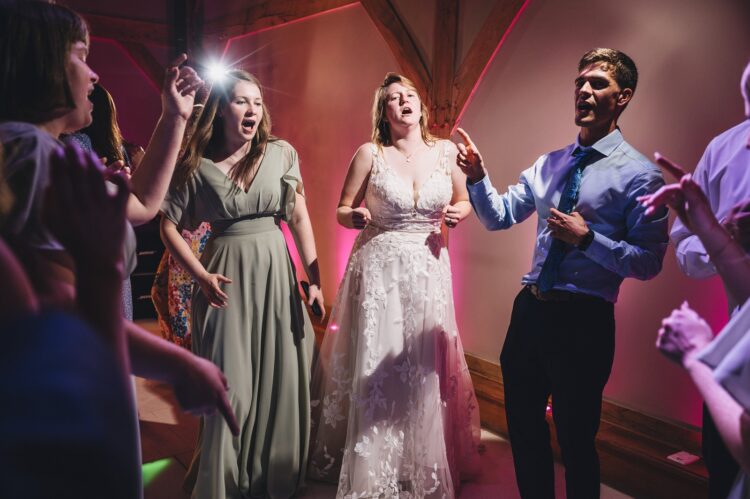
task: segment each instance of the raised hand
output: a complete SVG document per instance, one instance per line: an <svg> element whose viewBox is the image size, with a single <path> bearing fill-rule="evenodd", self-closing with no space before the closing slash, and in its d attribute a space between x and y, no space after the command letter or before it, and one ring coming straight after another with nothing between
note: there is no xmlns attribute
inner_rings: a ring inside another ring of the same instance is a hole
<svg viewBox="0 0 750 499"><path fill-rule="evenodd" d="M201 290L208 300L209 301L209 305L215 308L225 308L227 305L228 295L221 290L221 283L231 284L232 280L220 274L213 274L207 273L197 280Z"/></svg>
<svg viewBox="0 0 750 499"><path fill-rule="evenodd" d="M709 325L693 310L684 302L680 308L673 310L669 317L664 319L656 340L656 346L666 357L684 367L694 358L696 354L712 340L713 334Z"/></svg>
<svg viewBox="0 0 750 499"><path fill-rule="evenodd" d="M456 130L462 139L462 143L457 143L458 153L456 160L457 165L464 172L470 183L476 183L486 176L487 172L483 165L482 156L468 134L461 127Z"/></svg>
<svg viewBox="0 0 750 499"><path fill-rule="evenodd" d="M162 90L162 109L165 114L176 115L188 120L193 111L193 105L195 101L196 92L203 86L204 82L198 75L193 68L186 66L179 67L187 60L186 54L180 54L170 65L167 69Z"/></svg>
<svg viewBox="0 0 750 499"><path fill-rule="evenodd" d="M666 205L675 210L678 216L688 230L697 234L700 230L707 230L718 224L709 204L708 200L698 184L692 179L692 175L688 173L681 167L660 154L655 153L655 161L668 172L679 179L677 183L664 186L654 193L639 197L638 201L646 208L645 215L652 215L658 208Z"/></svg>

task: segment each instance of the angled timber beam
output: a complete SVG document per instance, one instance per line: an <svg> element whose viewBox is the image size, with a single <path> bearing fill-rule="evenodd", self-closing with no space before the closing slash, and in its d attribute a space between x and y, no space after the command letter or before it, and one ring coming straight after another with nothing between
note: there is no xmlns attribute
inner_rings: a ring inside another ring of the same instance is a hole
<svg viewBox="0 0 750 499"><path fill-rule="evenodd" d="M357 0L262 0L254 2L248 2L249 6L240 12L236 11L205 23L203 31L204 36L217 38L222 41L232 38L325 12L334 9L357 3Z"/></svg>
<svg viewBox="0 0 750 499"><path fill-rule="evenodd" d="M143 72L147 77L150 83L160 92L162 87L165 70L145 45L139 43L118 41L117 42L129 55L136 64Z"/></svg>
<svg viewBox="0 0 750 499"><path fill-rule="evenodd" d="M455 64L458 33L458 18L459 0L437 0L435 16L432 74L432 82L429 97L431 115L430 120L430 130L434 135L444 138L449 138L456 115L454 104L454 96Z"/></svg>
<svg viewBox="0 0 750 499"><path fill-rule="evenodd" d="M456 90L453 101L457 115L451 125L452 130L455 126L455 122L459 119L495 54L499 49L504 39L520 16L530 0L496 0L495 4L470 48L457 72L454 82Z"/></svg>
<svg viewBox="0 0 750 499"><path fill-rule="evenodd" d="M361 4L367 12L391 50L405 76L413 81L421 95L429 95L432 79L428 66L418 48L414 38L396 10L392 0L360 0Z"/></svg>
<svg viewBox="0 0 750 499"><path fill-rule="evenodd" d="M162 23L145 21L80 12L89 25L92 36L126 42L151 44L161 46L167 46L168 42L168 37L167 26Z"/></svg>

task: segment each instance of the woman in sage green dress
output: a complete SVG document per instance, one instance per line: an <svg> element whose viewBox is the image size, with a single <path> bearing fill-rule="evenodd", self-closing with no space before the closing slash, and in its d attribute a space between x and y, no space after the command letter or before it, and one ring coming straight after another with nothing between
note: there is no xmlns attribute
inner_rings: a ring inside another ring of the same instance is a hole
<svg viewBox="0 0 750 499"><path fill-rule="evenodd" d="M197 282L192 303L192 351L218 364L228 378L230 401L242 432L235 438L218 415L202 417L197 447L185 484L195 498L291 497L304 483L309 434L309 358L315 338L297 287L295 273L280 226L282 219L289 225L311 284L309 302L323 305L313 233L305 203L296 151L287 142L270 136L270 117L264 105L259 81L247 72L233 69L224 84L215 83L176 172L173 184L163 206L161 230L165 246ZM204 221L211 223L212 234L199 261L180 234L179 229L195 230Z"/></svg>

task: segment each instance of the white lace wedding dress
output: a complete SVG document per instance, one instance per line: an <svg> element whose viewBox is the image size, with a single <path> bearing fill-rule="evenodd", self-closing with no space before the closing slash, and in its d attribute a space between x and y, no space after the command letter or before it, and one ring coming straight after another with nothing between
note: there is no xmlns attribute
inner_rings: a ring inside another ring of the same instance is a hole
<svg viewBox="0 0 750 499"><path fill-rule="evenodd" d="M315 479L338 482L337 498L454 498L461 478L478 472L479 411L455 322L449 255L440 231L443 210L452 198L452 185L447 153L449 143L441 140L438 165L417 192L386 164L376 146L371 146L374 159L364 200L373 220L357 237L336 299L312 378L313 434L308 475Z"/></svg>

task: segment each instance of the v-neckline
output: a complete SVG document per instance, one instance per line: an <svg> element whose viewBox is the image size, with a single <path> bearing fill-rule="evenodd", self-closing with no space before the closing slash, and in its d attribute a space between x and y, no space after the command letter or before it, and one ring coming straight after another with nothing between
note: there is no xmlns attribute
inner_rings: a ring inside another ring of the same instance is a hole
<svg viewBox="0 0 750 499"><path fill-rule="evenodd" d="M444 146L438 153L438 157L437 166L432 169L423 182L418 188L415 188L413 184L411 185L403 178L395 172L390 163L387 162L384 154L378 154L378 155L383 163L391 173L399 182L404 187L410 192L413 201L414 207L416 207L421 196L421 191L429 182L435 174L435 173L441 169L444 158Z"/></svg>
<svg viewBox="0 0 750 499"><path fill-rule="evenodd" d="M267 146L261 157L259 162L258 167L254 175L246 189L244 189L238 184L226 173L218 167L216 163L212 160L206 158L212 167L222 175L232 186L237 188L241 192L246 195L249 193L255 183L263 168L264 163L267 155Z"/></svg>

